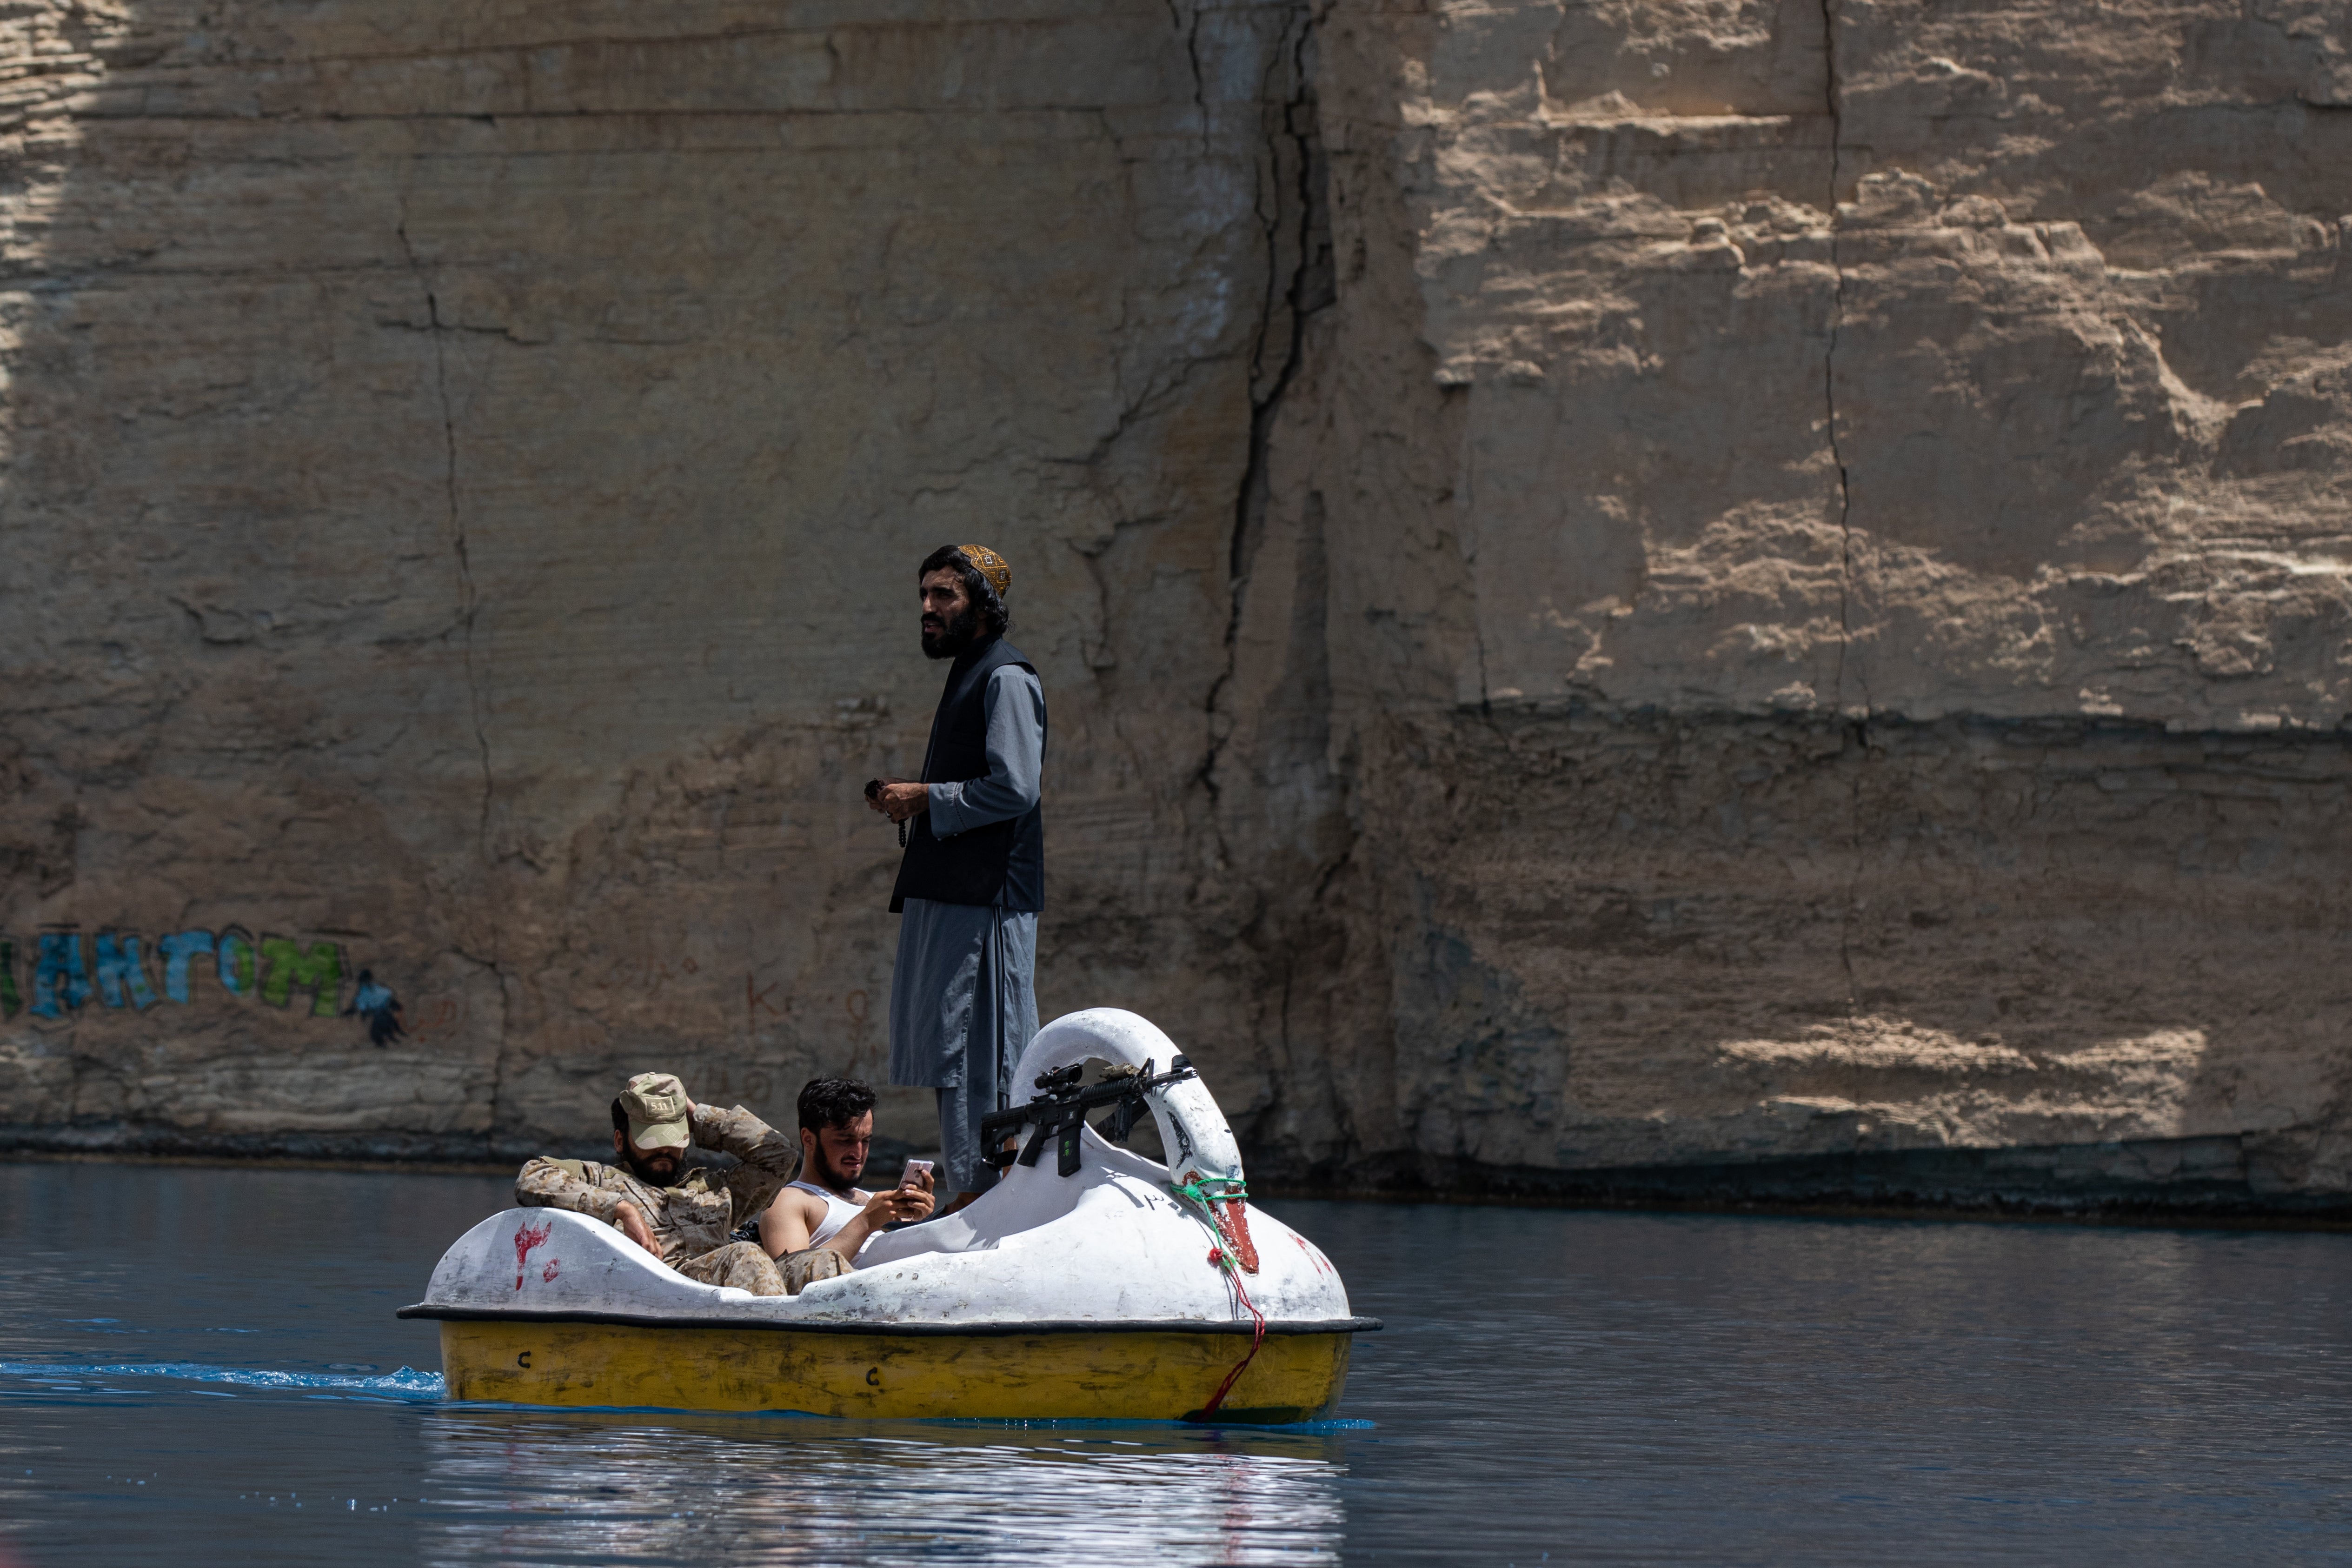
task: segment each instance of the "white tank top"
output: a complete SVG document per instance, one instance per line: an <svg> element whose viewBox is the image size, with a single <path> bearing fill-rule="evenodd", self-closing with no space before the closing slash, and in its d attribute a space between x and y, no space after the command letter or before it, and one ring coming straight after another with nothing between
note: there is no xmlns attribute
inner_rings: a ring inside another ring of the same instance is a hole
<svg viewBox="0 0 2352 1568"><path fill-rule="evenodd" d="M849 1221L862 1212L863 1205L843 1199L829 1190L800 1180L793 1180L789 1185L824 1199L827 1206L825 1217L811 1235L809 1246L813 1247L821 1245L835 1235Z"/></svg>

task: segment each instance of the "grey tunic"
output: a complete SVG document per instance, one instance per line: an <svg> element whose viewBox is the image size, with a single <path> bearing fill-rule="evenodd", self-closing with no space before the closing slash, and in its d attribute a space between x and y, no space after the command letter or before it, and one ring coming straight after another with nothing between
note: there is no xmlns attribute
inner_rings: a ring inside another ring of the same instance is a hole
<svg viewBox="0 0 2352 1568"><path fill-rule="evenodd" d="M1033 912L906 899L889 1005L891 1083L940 1089L944 1192L984 1190L993 1177L978 1160L978 1117L1010 1100L1012 1068L1038 1026L1034 979L1037 916ZM984 779L929 784L929 812L933 832L942 838L1024 814L1038 802L1045 718L1041 685L1030 671L1009 666L992 671L983 696L989 773Z"/></svg>

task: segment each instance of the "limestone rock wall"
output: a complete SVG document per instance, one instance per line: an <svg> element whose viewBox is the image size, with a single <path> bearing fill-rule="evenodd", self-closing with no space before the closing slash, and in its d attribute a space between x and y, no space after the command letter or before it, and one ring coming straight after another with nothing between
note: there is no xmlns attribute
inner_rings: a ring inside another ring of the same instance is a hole
<svg viewBox="0 0 2352 1568"><path fill-rule="evenodd" d="M1393 1030L1393 1068L1356 1100L1423 1176L1591 1191L1689 1191L1699 1169L1717 1184L1905 1191L1904 1157L1946 1149L2106 1149L2070 1191L2323 1203L2345 1191L2347 617L2352 310L2342 14L2217 5L1918 5L1832 4L1336 6L1318 29L1335 287L1276 432L1264 551L1315 559L1333 702L1319 784L1353 833L1316 917L1339 917L1354 969L1323 995L1335 1037ZM1922 1163L1919 1194L2031 1195L2050 1169L1971 1173ZM1280 625L1294 589L1244 576L1244 624ZM1276 725L1258 742L1278 777L1300 754Z"/></svg>
<svg viewBox="0 0 2352 1568"><path fill-rule="evenodd" d="M1 1120L16 1143L498 1154L595 1130L614 1075L656 1064L779 1116L811 1071L880 1068L896 849L856 787L917 761L939 672L914 654L908 578L930 544L979 538L1013 560L1016 637L1041 663L1053 708L1043 1003L1139 1006L1193 1049L1268 1176L1321 1184L2335 1204L2352 1185L2344 1000L2352 610L2352 19L2299 0L2070 7L1751 0L1187 5L404 4L27 5L0 23L0 302L8 458L1 483ZM359 970L399 998L404 1035L372 1044ZM926 1096L885 1111L919 1137Z"/></svg>
<svg viewBox="0 0 2352 1568"><path fill-rule="evenodd" d="M858 796L868 775L917 769L940 675L916 651L913 567L938 542L982 539L1016 563L1019 631L1054 688L1057 999L1121 993L1230 1017L1232 984L1172 973L1151 939L1189 888L1184 825L1231 599L1223 578L1263 301L1265 82L1297 19L1267 7L1173 14L1157 0L1128 5L387 5L22 7L5 167L8 466L5 479L5 932L13 946L0 1119L36 1138L467 1153L597 1131L615 1074L656 1063L781 1116L814 1070L879 1072L894 923L883 909L898 848ZM351 1007L363 966L399 999L406 1034L378 1047ZM104 984L105 934L137 933L154 1005ZM335 986L273 985L272 937L335 960ZM174 1002L157 943L196 941Z"/></svg>

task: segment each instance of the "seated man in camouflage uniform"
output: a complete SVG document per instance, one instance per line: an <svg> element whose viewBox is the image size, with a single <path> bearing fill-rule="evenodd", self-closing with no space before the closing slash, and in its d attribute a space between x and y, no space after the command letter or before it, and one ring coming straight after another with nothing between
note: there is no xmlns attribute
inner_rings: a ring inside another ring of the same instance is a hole
<svg viewBox="0 0 2352 1568"><path fill-rule="evenodd" d="M724 1110L693 1102L677 1077L646 1072L634 1077L612 1106L614 1152L620 1164L535 1157L523 1166L515 1186L520 1205L567 1209L609 1223L663 1262L696 1282L740 1288L757 1295L785 1295L786 1280L762 1247L730 1239L734 1227L760 1214L793 1174L800 1147L740 1107ZM716 1178L704 1167L680 1173L689 1146L725 1151L741 1163Z"/></svg>

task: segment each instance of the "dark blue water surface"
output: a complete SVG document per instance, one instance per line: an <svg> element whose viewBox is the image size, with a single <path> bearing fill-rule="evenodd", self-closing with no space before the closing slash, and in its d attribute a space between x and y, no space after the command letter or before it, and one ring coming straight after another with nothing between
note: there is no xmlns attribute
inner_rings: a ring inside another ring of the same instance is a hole
<svg viewBox="0 0 2352 1568"><path fill-rule="evenodd" d="M509 1198L499 1178L24 1163L0 1165L0 1563L21 1564L1014 1563L1032 1565L1373 1562L1408 1563L2352 1561L2352 1236L1855 1222L1303 1203L1273 1205L1325 1247L1385 1332L1361 1339L1342 1415L1355 1425L1284 1433L1139 1426L958 1425L452 1406L439 1400L435 1328L394 1320L449 1240Z"/></svg>

